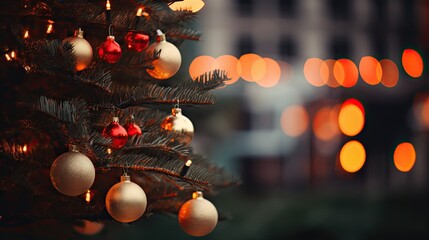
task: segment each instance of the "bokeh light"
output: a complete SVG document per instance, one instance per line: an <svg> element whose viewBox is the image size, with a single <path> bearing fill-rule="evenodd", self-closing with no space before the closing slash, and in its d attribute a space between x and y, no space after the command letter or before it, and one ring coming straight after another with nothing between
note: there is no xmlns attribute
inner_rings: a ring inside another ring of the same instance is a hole
<svg viewBox="0 0 429 240"><path fill-rule="evenodd" d="M194 12L194 13L197 12L203 8L205 4L202 0L185 0L181 1L178 1L173 3L169 5L170 9L175 10L173 11L188 10Z"/></svg>
<svg viewBox="0 0 429 240"><path fill-rule="evenodd" d="M363 166L365 162L366 158L366 152L364 146L359 142L355 140L354 140L347 142L342 148L339 155L341 167L346 171L352 173L359 171Z"/></svg>
<svg viewBox="0 0 429 240"><path fill-rule="evenodd" d="M192 79L194 79L205 73L213 70L213 68L212 67L215 61L215 60L213 57L205 55L201 56L199 56L194 59L191 63L189 67L189 73Z"/></svg>
<svg viewBox="0 0 429 240"><path fill-rule="evenodd" d="M399 171L404 172L409 172L413 167L415 163L416 159L416 153L414 148L412 144L408 142L403 142L396 147L394 154L394 162L395 166Z"/></svg>
<svg viewBox="0 0 429 240"><path fill-rule="evenodd" d="M281 116L281 126L284 133L289 136L293 137L297 137L301 135L307 130L309 122L309 117L307 111L303 106L299 105L294 105L287 107L283 112Z"/></svg>
<svg viewBox="0 0 429 240"><path fill-rule="evenodd" d="M404 69L406 73L412 77L417 78L421 76L423 72L423 62L422 58L419 53L412 49L406 49L403 51L402 58L402 64Z"/></svg>
<svg viewBox="0 0 429 240"><path fill-rule="evenodd" d="M254 82L255 81L253 78L252 73L252 68L253 70L255 72L266 72L266 65L261 63L257 65L259 66L254 66L255 61L256 61L262 58L259 55L251 53L250 53L242 55L239 59L239 63L241 66L241 78L245 80L250 82ZM255 67L260 67L263 69L253 69Z"/></svg>
<svg viewBox="0 0 429 240"><path fill-rule="evenodd" d="M342 86L348 88L355 86L358 80L359 75L357 67L354 62L348 59L340 59L335 62L333 70L333 74L337 82Z"/></svg>
<svg viewBox="0 0 429 240"><path fill-rule="evenodd" d="M399 78L399 71L397 65L392 61L388 59L382 59L380 62L382 69L382 74L381 83L385 86L391 88L396 86L398 82Z"/></svg>
<svg viewBox="0 0 429 240"><path fill-rule="evenodd" d="M429 128L429 97L427 97L423 103L422 108L422 113L421 118L422 116L422 121L423 127L428 128Z"/></svg>
<svg viewBox="0 0 429 240"><path fill-rule="evenodd" d="M320 87L326 85L326 83L327 79L323 79L320 72L321 68L321 67L324 62L322 59L316 58L311 58L307 59L304 65L303 72L304 70L304 75L307 81L312 85L316 87Z"/></svg>
<svg viewBox="0 0 429 240"><path fill-rule="evenodd" d="M340 111L338 117L338 124L340 129L342 133L348 136L355 136L361 132L364 126L365 122L365 112L361 103L357 104L356 101L358 100L353 100L349 100L344 102L341 106Z"/></svg>
<svg viewBox="0 0 429 240"><path fill-rule="evenodd" d="M260 63L257 63L263 61L265 66L265 71L264 75L260 78L256 78L255 76L255 80L258 85L262 87L269 88L274 86L279 82L281 75L281 69L279 64L274 60L270 58L263 58L256 61L255 61L254 65L258 65ZM258 67L254 67L255 70Z"/></svg>
<svg viewBox="0 0 429 240"><path fill-rule="evenodd" d="M313 130L315 135L319 140L326 141L332 140L335 137L339 135L338 118L338 111L339 107L337 106L335 107L324 107L319 110L315 115L313 121Z"/></svg>
<svg viewBox="0 0 429 240"><path fill-rule="evenodd" d="M334 66L336 62L335 60L331 59L326 59L322 64L320 68L320 74L324 82L326 82L326 86L327 85L332 88L336 88L340 86L340 85L337 81L334 75Z"/></svg>
<svg viewBox="0 0 429 240"><path fill-rule="evenodd" d="M232 78L229 80L224 82L228 85L235 83L240 77L242 69L241 70L241 65L236 57L235 57L231 55L223 55L217 58L216 58L212 66L212 69L218 69L226 71L228 78Z"/></svg>
<svg viewBox="0 0 429 240"><path fill-rule="evenodd" d="M359 71L362 78L367 84L372 85L376 85L380 83L382 76L383 73L381 65L379 61L373 57L369 56L363 56L359 64Z"/></svg>

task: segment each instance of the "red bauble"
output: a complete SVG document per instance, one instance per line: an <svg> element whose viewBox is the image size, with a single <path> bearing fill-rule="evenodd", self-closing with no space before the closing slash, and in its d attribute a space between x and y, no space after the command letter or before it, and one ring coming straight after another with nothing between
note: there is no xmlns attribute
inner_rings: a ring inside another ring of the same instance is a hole
<svg viewBox="0 0 429 240"><path fill-rule="evenodd" d="M149 36L144 34L139 33L130 31L130 33L129 31L125 37L125 39L128 48L136 51L139 52L145 49L149 44Z"/></svg>
<svg viewBox="0 0 429 240"><path fill-rule="evenodd" d="M127 124L126 123L125 128L128 134L128 136L141 135L142 133L142 131L140 127L134 123L131 122Z"/></svg>
<svg viewBox="0 0 429 240"><path fill-rule="evenodd" d="M106 62L111 64L115 63L119 60L122 55L122 50L119 44L115 41L115 37L113 36L108 36L105 42L102 43L98 48L98 54L99 58Z"/></svg>
<svg viewBox="0 0 429 240"><path fill-rule="evenodd" d="M116 117L114 117L112 122L107 126L103 129L102 135L107 138L112 138L112 146L114 149L118 149L123 147L126 143L128 138L128 134L125 128L120 125L119 123L119 119Z"/></svg>

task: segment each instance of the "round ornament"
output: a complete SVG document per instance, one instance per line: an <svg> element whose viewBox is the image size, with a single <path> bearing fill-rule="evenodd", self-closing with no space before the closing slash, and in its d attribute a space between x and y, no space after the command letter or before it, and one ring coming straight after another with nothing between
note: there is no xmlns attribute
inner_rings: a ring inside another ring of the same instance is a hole
<svg viewBox="0 0 429 240"><path fill-rule="evenodd" d="M159 80L163 80L167 79L171 77L177 73L180 67L181 63L181 56L180 52L177 47L173 44L166 41L165 33L164 35L159 29L158 32L157 42L152 44L148 47L147 52L157 52L161 50L159 58L153 61L153 69L147 69L146 71L153 77Z"/></svg>
<svg viewBox="0 0 429 240"><path fill-rule="evenodd" d="M107 37L106 41L101 44L98 48L98 55L100 59L108 63L113 64L115 63L121 58L122 54L122 50L119 44L115 41L115 37L113 36L107 36Z"/></svg>
<svg viewBox="0 0 429 240"><path fill-rule="evenodd" d="M126 143L128 138L128 134L126 129L119 124L119 119L118 117L114 117L112 122L107 126L103 129L102 135L107 138L111 138L112 140L112 146L114 149L118 149L123 147Z"/></svg>
<svg viewBox="0 0 429 240"><path fill-rule="evenodd" d="M137 52L141 52L143 50L148 47L149 43L149 36L144 34L131 31L130 32L129 31L125 37L125 40L127 44L128 49L129 49L133 50Z"/></svg>
<svg viewBox="0 0 429 240"><path fill-rule="evenodd" d="M182 110L180 108L176 107L172 109L172 114L165 118L161 124L161 128L168 131L173 131L173 132L177 133L178 137L177 136L176 140L186 145L189 145L194 135L194 128L192 122L187 117L182 114Z"/></svg>
<svg viewBox="0 0 429 240"><path fill-rule="evenodd" d="M218 213L216 207L209 201L203 198L202 192L198 191L193 194L193 199L188 201L183 204L179 211L178 218L179 223L182 229L188 234L194 236L204 236L208 234L213 231L217 224L218 220Z"/></svg>
<svg viewBox="0 0 429 240"><path fill-rule="evenodd" d="M75 66L76 71L80 71L83 70L89 66L92 61L93 55L93 50L89 42L85 39L83 37L84 32L79 28L79 30L76 30L73 37L70 37L63 40L63 43L68 42L73 46L74 54L76 58L76 68Z"/></svg>
<svg viewBox="0 0 429 240"><path fill-rule="evenodd" d="M128 136L141 135L142 133L142 131L140 127L136 124L135 123L134 116L131 115L129 121L125 126L125 128L127 132Z"/></svg>
<svg viewBox="0 0 429 240"><path fill-rule="evenodd" d="M56 158L51 167L50 172L50 176L54 187L60 192L65 195L72 196L76 196L85 193L92 185L94 181L95 177L95 169L93 164L89 158L83 154L78 152L75 147L72 147L71 151L62 154Z"/></svg>
<svg viewBox="0 0 429 240"><path fill-rule="evenodd" d="M135 221L142 216L146 209L147 204L147 200L146 195L142 188L138 185L130 181L130 176L126 175L121 176L121 182L118 183L111 187L106 196L105 202L107 210L111 217L120 222L126 223Z"/></svg>
<svg viewBox="0 0 429 240"><path fill-rule="evenodd" d="M88 235L88 236L97 234L98 233L104 228L104 224L103 223L88 221L90 220L82 220L82 224L73 226L73 227L77 233L84 235Z"/></svg>

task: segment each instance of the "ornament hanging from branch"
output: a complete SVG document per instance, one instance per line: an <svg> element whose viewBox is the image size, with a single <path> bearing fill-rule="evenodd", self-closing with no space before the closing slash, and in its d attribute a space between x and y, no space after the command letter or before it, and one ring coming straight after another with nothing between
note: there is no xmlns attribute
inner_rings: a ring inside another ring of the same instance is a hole
<svg viewBox="0 0 429 240"><path fill-rule="evenodd" d="M93 55L93 50L89 42L85 39L83 37L84 32L79 28L80 29L76 30L73 37L70 37L63 40L63 43L68 42L73 46L74 54L76 58L76 64L75 68L77 72L83 70L89 66L92 61Z"/></svg>
<svg viewBox="0 0 429 240"><path fill-rule="evenodd" d="M203 198L203 194L201 191L193 192L193 199L188 201L183 204L179 211L178 218L179 223L182 229L188 234L194 236L204 236L208 234L213 231L217 224L218 220L218 213L216 207L209 201Z"/></svg>
<svg viewBox="0 0 429 240"><path fill-rule="evenodd" d="M157 52L161 50L159 58L153 61L153 69L147 69L148 74L155 78L159 80L164 80L169 78L175 75L178 71L181 65L181 54L179 50L175 45L171 43L166 41L165 33L164 35L161 30L157 30L157 42L153 43L147 48L147 52Z"/></svg>
<svg viewBox="0 0 429 240"><path fill-rule="evenodd" d="M137 136L142 134L142 131L140 127L136 124L135 125L135 120L133 115L132 114L128 120L128 122L125 126L125 128L129 137L136 135L138 135Z"/></svg>
<svg viewBox="0 0 429 240"><path fill-rule="evenodd" d="M92 185L94 181L95 177L95 169L93 164L89 158L83 154L77 151L76 146L72 145L70 151L62 154L56 158L51 167L50 171L50 175L52 183L57 190L63 194L69 196L77 196L86 192Z"/></svg>
<svg viewBox="0 0 429 240"><path fill-rule="evenodd" d="M110 25L109 28L109 36L107 36L106 41L103 42L98 48L98 55L100 59L108 63L113 64L115 63L121 58L122 54L122 50L119 44L115 41L115 37L111 34L111 29L112 25Z"/></svg>
<svg viewBox="0 0 429 240"><path fill-rule="evenodd" d="M112 140L112 148L117 149L122 148L126 143L128 139L128 134L125 128L120 125L119 122L119 118L117 117L113 117L113 121L107 126L103 129L102 135L107 138L111 138Z"/></svg>
<svg viewBox="0 0 429 240"><path fill-rule="evenodd" d="M172 110L172 114L165 118L161 124L161 127L163 130L175 132L177 134L177 138L175 140L186 145L189 145L194 135L194 128L192 122L187 117L182 114L182 110L177 104Z"/></svg>
<svg viewBox="0 0 429 240"><path fill-rule="evenodd" d="M121 178L120 182L111 187L106 196L105 202L107 210L111 217L120 222L127 223L132 222L136 220L142 216L146 210L147 202L146 194L140 186L135 183L131 182L130 177L125 173Z"/></svg>

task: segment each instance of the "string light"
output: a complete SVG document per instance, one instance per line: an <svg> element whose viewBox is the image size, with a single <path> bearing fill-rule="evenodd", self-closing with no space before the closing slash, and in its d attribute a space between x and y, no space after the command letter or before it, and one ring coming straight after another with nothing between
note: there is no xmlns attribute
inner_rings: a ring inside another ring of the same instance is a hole
<svg viewBox="0 0 429 240"><path fill-rule="evenodd" d="M136 16L141 17L142 16L143 8L139 8L137 12Z"/></svg>
<svg viewBox="0 0 429 240"><path fill-rule="evenodd" d="M106 10L109 10L107 11L111 10L111 5L109 0L107 0L106 3Z"/></svg>
<svg viewBox="0 0 429 240"><path fill-rule="evenodd" d="M27 144L24 144L22 148L22 152L26 153L28 149Z"/></svg>
<svg viewBox="0 0 429 240"><path fill-rule="evenodd" d="M49 34L53 32L53 24L54 22L50 20L48 21L49 23L46 33Z"/></svg>
<svg viewBox="0 0 429 240"><path fill-rule="evenodd" d="M105 15L107 24L109 24L110 26L111 22L111 5L109 0L107 0L106 3L106 8Z"/></svg>
<svg viewBox="0 0 429 240"><path fill-rule="evenodd" d="M6 52L5 57L7 61L12 61L12 59L9 55L9 53L8 55Z"/></svg>
<svg viewBox="0 0 429 240"><path fill-rule="evenodd" d="M192 159L191 161L190 159L186 161L185 165L186 167L190 167L192 163Z"/></svg>
<svg viewBox="0 0 429 240"><path fill-rule="evenodd" d="M30 36L29 37L29 32L27 29L24 34L24 39L28 39Z"/></svg>
<svg viewBox="0 0 429 240"><path fill-rule="evenodd" d="M110 154L108 155L112 154L112 149L111 148L107 148L107 154Z"/></svg>
<svg viewBox="0 0 429 240"><path fill-rule="evenodd" d="M85 201L88 203L90 203L91 199L91 191L89 190L88 189L85 195Z"/></svg>
<svg viewBox="0 0 429 240"><path fill-rule="evenodd" d="M16 58L16 54L15 51L12 51L11 54L11 58L15 59Z"/></svg>

